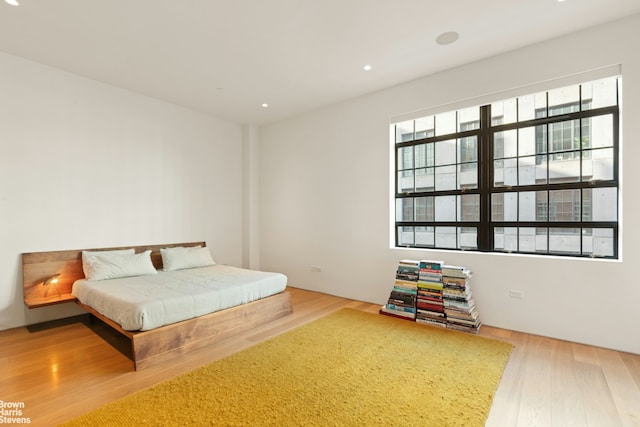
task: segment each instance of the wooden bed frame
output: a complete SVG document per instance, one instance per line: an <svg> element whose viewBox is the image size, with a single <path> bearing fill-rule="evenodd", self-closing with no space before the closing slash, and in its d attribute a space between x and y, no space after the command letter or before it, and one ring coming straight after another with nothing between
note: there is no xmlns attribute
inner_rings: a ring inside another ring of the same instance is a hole
<svg viewBox="0 0 640 427"><path fill-rule="evenodd" d="M249 303L147 331L125 331L115 322L76 300L70 293L74 281L84 278L81 255L83 250L57 251L29 253L22 253L23 286L25 303L29 308L52 304L50 297L43 297L43 283L54 274L60 274L56 285L58 294L55 298L57 302L74 301L80 306L129 339L132 347L134 369L138 370L164 361L194 349L205 346L272 320L280 318L292 313L292 306L289 292L287 291ZM157 270L162 268L161 248L181 246L206 246L205 241L185 243L127 247L88 249L94 251L134 248L137 253L147 250L152 250L151 259Z"/></svg>

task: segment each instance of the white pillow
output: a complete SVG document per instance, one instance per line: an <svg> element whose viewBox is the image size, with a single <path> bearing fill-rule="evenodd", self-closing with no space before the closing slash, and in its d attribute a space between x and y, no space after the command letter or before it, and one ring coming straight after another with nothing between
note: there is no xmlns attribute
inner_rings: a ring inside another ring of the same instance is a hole
<svg viewBox="0 0 640 427"><path fill-rule="evenodd" d="M195 246L197 247L177 247L160 249L163 263L163 271L169 271L215 265L215 261L213 260L207 247Z"/></svg>
<svg viewBox="0 0 640 427"><path fill-rule="evenodd" d="M88 278L92 273L91 269L91 265L95 256L99 256L103 258L113 256L131 254L135 254L135 250L133 248L129 249L110 250L100 251L82 251L82 265L85 278Z"/></svg>
<svg viewBox="0 0 640 427"><path fill-rule="evenodd" d="M148 250L138 254L110 254L106 256L94 255L90 257L87 265L89 274L85 276L87 280L94 281L127 277L158 274L154 267L150 255L152 250Z"/></svg>

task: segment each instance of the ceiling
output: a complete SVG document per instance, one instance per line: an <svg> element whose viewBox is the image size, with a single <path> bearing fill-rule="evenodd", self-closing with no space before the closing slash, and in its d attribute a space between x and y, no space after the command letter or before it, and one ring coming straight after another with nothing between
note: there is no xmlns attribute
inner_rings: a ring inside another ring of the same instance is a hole
<svg viewBox="0 0 640 427"><path fill-rule="evenodd" d="M640 1L634 0L383 0L34 0L19 0L21 6L12 6L0 0L0 51L22 57L93 79L243 124L266 124L490 56L640 12ZM443 46L434 42L440 33L455 31L461 35L455 43ZM369 72L362 69L367 63L373 67Z"/></svg>

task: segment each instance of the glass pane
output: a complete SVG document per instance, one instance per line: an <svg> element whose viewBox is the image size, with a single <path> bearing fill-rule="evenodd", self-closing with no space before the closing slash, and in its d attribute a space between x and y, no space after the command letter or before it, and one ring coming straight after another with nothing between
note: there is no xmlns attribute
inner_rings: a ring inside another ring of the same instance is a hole
<svg viewBox="0 0 640 427"><path fill-rule="evenodd" d="M456 177L456 168L455 164L450 166L443 166L435 168L435 187L437 191L443 191L456 189L457 182Z"/></svg>
<svg viewBox="0 0 640 427"><path fill-rule="evenodd" d="M435 136L434 123L434 116L429 116L421 118L415 120L415 139L421 139Z"/></svg>
<svg viewBox="0 0 640 427"><path fill-rule="evenodd" d="M520 192L518 199L519 203L518 204L519 208L518 213L519 221L536 221L537 207L536 203L537 201L536 196L536 192L530 191L532 192Z"/></svg>
<svg viewBox="0 0 640 427"><path fill-rule="evenodd" d="M415 199L415 222L430 222L434 221L434 202L433 197L420 197Z"/></svg>
<svg viewBox="0 0 640 427"><path fill-rule="evenodd" d="M549 221L580 221L581 198L580 195L580 190L575 189L573 190L563 190L549 191Z"/></svg>
<svg viewBox="0 0 640 427"><path fill-rule="evenodd" d="M441 196L435 197L435 221L456 221L456 198L455 194L450 196Z"/></svg>
<svg viewBox="0 0 640 427"><path fill-rule="evenodd" d="M511 99L497 102L491 104L491 124L494 126L498 125L505 124L513 123L517 121L517 99Z"/></svg>
<svg viewBox="0 0 640 427"><path fill-rule="evenodd" d="M535 127L535 133L536 153L541 154L548 152L548 125L540 125Z"/></svg>
<svg viewBox="0 0 640 427"><path fill-rule="evenodd" d="M413 155L414 151L413 152L413 147L402 147L397 150L397 162L398 160L397 168L398 170L413 169L414 167Z"/></svg>
<svg viewBox="0 0 640 427"><path fill-rule="evenodd" d="M470 137L461 138L457 140L458 150L458 163L472 162L477 161L477 136Z"/></svg>
<svg viewBox="0 0 640 427"><path fill-rule="evenodd" d="M457 196L458 208L457 221L471 221L475 222L479 221L480 215L480 196L477 194L470 194L468 195L462 195Z"/></svg>
<svg viewBox="0 0 640 427"><path fill-rule="evenodd" d="M583 254L587 255L602 256L614 256L614 230L609 228L587 228L583 230L582 242L583 246Z"/></svg>
<svg viewBox="0 0 640 427"><path fill-rule="evenodd" d="M414 244L414 232L413 227L407 227L401 226L397 228L397 236L398 246L410 246Z"/></svg>
<svg viewBox="0 0 640 427"><path fill-rule="evenodd" d="M493 159L500 159L505 157L504 140L504 132L495 132L493 135Z"/></svg>
<svg viewBox="0 0 640 427"><path fill-rule="evenodd" d="M535 228L522 227L518 229L518 251L523 252L535 252Z"/></svg>
<svg viewBox="0 0 640 427"><path fill-rule="evenodd" d="M546 191L536 191L536 216L535 221L548 221L548 200ZM545 233L546 235L546 230Z"/></svg>
<svg viewBox="0 0 640 427"><path fill-rule="evenodd" d="M517 193L494 193L491 198L492 202L491 215L493 221L514 221L517 219L518 205L518 198Z"/></svg>
<svg viewBox="0 0 640 427"><path fill-rule="evenodd" d="M617 221L618 217L618 212L617 208L618 204L617 197L617 187L612 187L610 188L604 188L584 189L582 194L583 212L583 221Z"/></svg>
<svg viewBox="0 0 640 427"><path fill-rule="evenodd" d="M494 250L503 250L504 248L504 228L502 227L497 227L495 228L494 229Z"/></svg>
<svg viewBox="0 0 640 427"><path fill-rule="evenodd" d="M592 137L591 132L592 118L588 118L586 119L582 119L581 122L580 134L575 138L576 140L574 144L576 148L582 149L586 149L591 148L591 141Z"/></svg>
<svg viewBox="0 0 640 427"><path fill-rule="evenodd" d="M416 246L429 247L434 247L435 241L434 233L435 229L434 227L415 227L415 242Z"/></svg>
<svg viewBox="0 0 640 427"><path fill-rule="evenodd" d="M440 248L457 248L456 237L456 227L436 227L436 246Z"/></svg>
<svg viewBox="0 0 640 427"><path fill-rule="evenodd" d="M494 161L494 186L517 186L517 159L505 159L503 160L498 160Z"/></svg>
<svg viewBox="0 0 640 427"><path fill-rule="evenodd" d="M396 199L396 222L408 222L413 221L414 215L414 202L413 198L404 198L400 199Z"/></svg>
<svg viewBox="0 0 640 427"><path fill-rule="evenodd" d="M610 180L614 179L614 172L613 149L609 148L608 149L590 150L583 151L582 167L583 181Z"/></svg>
<svg viewBox="0 0 640 427"><path fill-rule="evenodd" d="M435 143L429 143L426 148L427 164L427 166L435 166Z"/></svg>
<svg viewBox="0 0 640 427"><path fill-rule="evenodd" d="M518 198L518 194L514 192L512 193L504 193L504 221L517 221Z"/></svg>
<svg viewBox="0 0 640 427"><path fill-rule="evenodd" d="M604 116L596 116L589 119L583 119L583 141L585 141L582 148L590 148L613 147L614 143L613 138L614 133L613 126L613 115L606 115Z"/></svg>
<svg viewBox="0 0 640 427"><path fill-rule="evenodd" d="M552 183L577 182L580 180L580 157L579 159L580 152L567 152L563 153L550 154L549 169L549 182Z"/></svg>
<svg viewBox="0 0 640 427"><path fill-rule="evenodd" d="M461 249L477 249L477 245L478 235L477 228L473 227L458 227L458 247Z"/></svg>
<svg viewBox="0 0 640 427"><path fill-rule="evenodd" d="M494 250L500 250L510 252L517 250L517 240L518 242L517 227L498 227L494 229Z"/></svg>
<svg viewBox="0 0 640 427"><path fill-rule="evenodd" d="M526 127L518 130L518 154L521 156L525 156L538 154L537 150L536 139L536 127Z"/></svg>
<svg viewBox="0 0 640 427"><path fill-rule="evenodd" d="M517 150L518 146L517 130L513 130L498 132L494 132L494 159L512 157L518 156Z"/></svg>
<svg viewBox="0 0 640 427"><path fill-rule="evenodd" d="M581 241L580 228L549 228L549 252L557 253L576 254L580 254Z"/></svg>
<svg viewBox="0 0 640 427"><path fill-rule="evenodd" d="M580 98L579 85L576 85L548 91L549 116L554 116L579 111L579 104Z"/></svg>
<svg viewBox="0 0 640 427"><path fill-rule="evenodd" d="M435 165L450 165L456 163L456 140L450 140L440 141L435 143Z"/></svg>
<svg viewBox="0 0 640 427"><path fill-rule="evenodd" d="M461 132L471 130L479 129L480 125L480 108L478 106L469 108L458 110L458 131Z"/></svg>
<svg viewBox="0 0 640 427"><path fill-rule="evenodd" d="M434 168L426 168L422 169L416 169L415 174L415 189L417 192L430 191L434 191Z"/></svg>
<svg viewBox="0 0 640 427"><path fill-rule="evenodd" d="M541 182L537 181L537 173L536 156L530 156L526 157L522 157L518 159L518 175L519 185L533 185ZM546 179L546 174L543 174L541 178L543 184Z"/></svg>
<svg viewBox="0 0 640 427"><path fill-rule="evenodd" d="M518 120L522 122L523 121L546 117L546 92L539 93L525 96L518 98Z"/></svg>
<svg viewBox="0 0 640 427"><path fill-rule="evenodd" d="M411 121L407 121L395 124L396 143L404 142L413 140L414 136L413 132L414 130L413 125L414 127L414 123L411 119Z"/></svg>
<svg viewBox="0 0 640 427"><path fill-rule="evenodd" d="M540 253L548 253L548 229L543 227L536 227L535 250Z"/></svg>
<svg viewBox="0 0 640 427"><path fill-rule="evenodd" d="M571 120L549 124L549 152L559 152L571 150L576 150L582 148L580 141L580 120Z"/></svg>
<svg viewBox="0 0 640 427"><path fill-rule="evenodd" d="M535 158L535 179L536 184L546 184L548 180L548 161L547 163L548 156L544 155L536 155Z"/></svg>
<svg viewBox="0 0 640 427"><path fill-rule="evenodd" d="M491 196L491 221L497 222L504 221L504 193L493 193Z"/></svg>
<svg viewBox="0 0 640 427"><path fill-rule="evenodd" d="M614 77L609 78L587 83L582 85L582 96L583 110L600 108L610 106L615 106L617 103L617 79Z"/></svg>
<svg viewBox="0 0 640 427"><path fill-rule="evenodd" d="M397 189L398 193L402 193L413 192L415 187L414 186L414 173L411 169L407 171L402 171L398 172L398 179L397 183L399 188Z"/></svg>
<svg viewBox="0 0 640 427"><path fill-rule="evenodd" d="M477 169L478 165L477 163L465 163L458 166L458 172L459 182L458 189L470 189L478 187L478 173Z"/></svg>
<svg viewBox="0 0 640 427"><path fill-rule="evenodd" d="M453 111L445 113L439 114L435 116L435 124L436 136L446 135L456 132L456 111Z"/></svg>
<svg viewBox="0 0 640 427"><path fill-rule="evenodd" d="M427 144L421 144L414 147L415 167L416 168L423 168L427 166Z"/></svg>

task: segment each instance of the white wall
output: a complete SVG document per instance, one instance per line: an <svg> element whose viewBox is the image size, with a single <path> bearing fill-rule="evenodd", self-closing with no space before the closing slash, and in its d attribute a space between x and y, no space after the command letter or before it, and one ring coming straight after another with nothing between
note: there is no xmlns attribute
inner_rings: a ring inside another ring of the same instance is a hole
<svg viewBox="0 0 640 427"><path fill-rule="evenodd" d="M206 240L217 262L240 265L242 260L242 131L238 125L8 55L0 53L0 330L81 312L72 304L28 310L23 304L20 253L27 252Z"/></svg>
<svg viewBox="0 0 640 427"><path fill-rule="evenodd" d="M257 125L246 125L242 127L243 167L243 258L242 267L252 269L259 269L259 159L259 131Z"/></svg>
<svg viewBox="0 0 640 427"><path fill-rule="evenodd" d="M640 333L637 304L640 299L640 282L637 278L637 261L640 257L640 222L636 221L640 205L636 184L640 179L640 169L633 162L640 158L636 126L640 111L640 60L636 44L640 37L640 14L626 19L454 69L278 123L260 128L260 260L262 269L285 272L293 286L381 304L385 302L392 286L396 262L402 258L444 259L447 263L466 265L474 271L473 287L481 318L485 324L605 347L640 353ZM390 248L390 168L389 117L469 99L620 63L623 73L623 127L622 189L623 197L622 260L616 262L495 254L403 250ZM510 288L522 291L524 298L520 300L508 297ZM321 266L322 272L312 272L310 266Z"/></svg>

